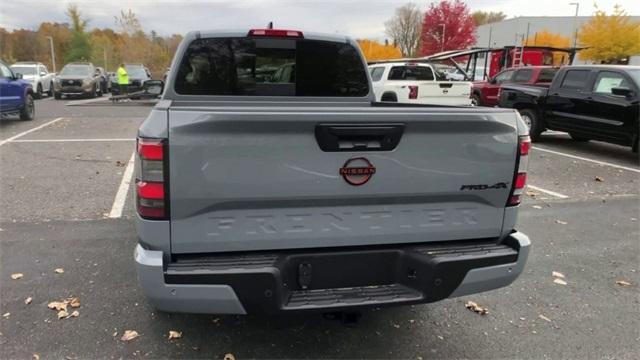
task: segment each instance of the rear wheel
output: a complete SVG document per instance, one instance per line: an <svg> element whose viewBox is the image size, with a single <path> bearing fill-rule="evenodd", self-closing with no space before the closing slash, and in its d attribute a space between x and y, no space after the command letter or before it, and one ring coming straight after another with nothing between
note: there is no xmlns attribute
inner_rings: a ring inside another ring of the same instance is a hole
<svg viewBox="0 0 640 360"><path fill-rule="evenodd" d="M473 106L481 106L481 99L479 94L473 94L471 98L471 102Z"/></svg>
<svg viewBox="0 0 640 360"><path fill-rule="evenodd" d="M35 109L34 100L32 94L26 94L25 97L25 103L20 113L20 119L24 121L29 121L34 119L35 113Z"/></svg>
<svg viewBox="0 0 640 360"><path fill-rule="evenodd" d="M397 102L397 96L395 93L389 92L388 93L384 93L381 98L381 101L384 102Z"/></svg>
<svg viewBox="0 0 640 360"><path fill-rule="evenodd" d="M590 139L586 137L578 135L574 133L569 133L569 134L572 139L573 140L579 142L588 142Z"/></svg>
<svg viewBox="0 0 640 360"><path fill-rule="evenodd" d="M43 89L41 84L38 84L36 90L35 98L38 99L42 99L43 95Z"/></svg>
<svg viewBox="0 0 640 360"><path fill-rule="evenodd" d="M54 94L54 86L53 82L51 82L49 88L48 92L48 96L53 96Z"/></svg>
<svg viewBox="0 0 640 360"><path fill-rule="evenodd" d="M529 135L532 141L536 141L540 140L540 135L545 129L540 120L539 119L537 112L531 109L520 109L519 112L523 120L529 129Z"/></svg>

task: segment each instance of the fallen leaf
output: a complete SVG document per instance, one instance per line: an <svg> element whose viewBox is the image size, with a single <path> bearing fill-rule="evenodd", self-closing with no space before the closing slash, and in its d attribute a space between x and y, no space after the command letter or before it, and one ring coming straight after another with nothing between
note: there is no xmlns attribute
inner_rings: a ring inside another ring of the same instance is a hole
<svg viewBox="0 0 640 360"><path fill-rule="evenodd" d="M12 279L15 280L21 279L23 276L23 274L21 273L13 273L11 276Z"/></svg>
<svg viewBox="0 0 640 360"><path fill-rule="evenodd" d="M35 352L32 356L32 359L34 360L38 360L40 359L40 355L36 353Z"/></svg>
<svg viewBox="0 0 640 360"><path fill-rule="evenodd" d="M169 331L168 339L170 340L173 339L177 339L182 337L182 332L176 331Z"/></svg>
<svg viewBox="0 0 640 360"><path fill-rule="evenodd" d="M526 195L532 197L536 197L534 196L540 195L536 192L532 191L526 191Z"/></svg>
<svg viewBox="0 0 640 360"><path fill-rule="evenodd" d="M465 305L466 308L472 311L481 315L485 315L488 313L488 309L483 307L472 301L468 301Z"/></svg>
<svg viewBox="0 0 640 360"><path fill-rule="evenodd" d="M62 268L58 268L54 269L54 272L58 274L60 274L64 273L64 269Z"/></svg>
<svg viewBox="0 0 640 360"><path fill-rule="evenodd" d="M125 341L129 341L139 337L139 334L134 330L125 330L124 334L123 335L120 339L120 340Z"/></svg>
<svg viewBox="0 0 640 360"><path fill-rule="evenodd" d="M559 278L555 278L553 282L560 285L567 285L567 282Z"/></svg>
<svg viewBox="0 0 640 360"><path fill-rule="evenodd" d="M65 310L66 312L67 307L67 303L65 302L51 302L47 305L48 307L48 308L57 310L58 311Z"/></svg>
<svg viewBox="0 0 640 360"><path fill-rule="evenodd" d="M594 180L597 182L604 182L604 179L603 178L599 176L595 176Z"/></svg>
<svg viewBox="0 0 640 360"><path fill-rule="evenodd" d="M558 278L563 278L564 280L565 276L565 275L559 272L555 271L553 271L552 274L552 276Z"/></svg>
<svg viewBox="0 0 640 360"><path fill-rule="evenodd" d="M547 317L541 314L540 313L539 318L548 322L552 322L550 321L552 320Z"/></svg>
<svg viewBox="0 0 640 360"><path fill-rule="evenodd" d="M124 167L126 165L125 163L118 160L117 162L116 160L116 166L120 167Z"/></svg>
<svg viewBox="0 0 640 360"><path fill-rule="evenodd" d="M617 279L616 284L623 286L630 286L633 285L629 282L624 280L618 280Z"/></svg>
<svg viewBox="0 0 640 360"><path fill-rule="evenodd" d="M29 297L25 299L24 302L26 305L30 304L32 301L33 300L32 297Z"/></svg>
<svg viewBox="0 0 640 360"><path fill-rule="evenodd" d="M112 335L112 337L116 337L118 333L116 330Z"/></svg>
<svg viewBox="0 0 640 360"><path fill-rule="evenodd" d="M535 209L542 209L542 206L536 205L531 206Z"/></svg>
<svg viewBox="0 0 640 360"><path fill-rule="evenodd" d="M225 353L224 360L235 360L235 356L233 354L229 353L227 353L226 355Z"/></svg>
<svg viewBox="0 0 640 360"><path fill-rule="evenodd" d="M61 319L69 316L68 312L65 310L60 310L57 315L59 320L60 319Z"/></svg>
<svg viewBox="0 0 640 360"><path fill-rule="evenodd" d="M79 298L75 297L71 297L73 298L69 298L64 302L67 302L72 308L76 308L80 307L80 302Z"/></svg>
<svg viewBox="0 0 640 360"><path fill-rule="evenodd" d="M555 222L562 225L566 225L567 223L567 222L560 220L555 220Z"/></svg>
<svg viewBox="0 0 640 360"><path fill-rule="evenodd" d="M10 315L10 313L8 312L2 315L2 316L6 318L8 318Z"/></svg>
<svg viewBox="0 0 640 360"><path fill-rule="evenodd" d="M79 312L76 310L77 311L74 311L69 315L65 318L73 317L77 317L79 316Z"/></svg>

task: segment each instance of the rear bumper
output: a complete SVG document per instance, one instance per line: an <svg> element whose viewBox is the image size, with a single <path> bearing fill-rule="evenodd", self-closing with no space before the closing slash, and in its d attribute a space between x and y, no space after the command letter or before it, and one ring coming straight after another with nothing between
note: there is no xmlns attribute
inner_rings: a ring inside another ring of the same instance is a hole
<svg viewBox="0 0 640 360"><path fill-rule="evenodd" d="M311 310L324 311L351 310L358 307L424 303L495 289L509 285L521 274L527 259L530 246L528 236L515 231L501 244L485 241L413 245L409 246L339 250L322 250L266 253L262 252L228 255L179 257L169 264L163 263L163 252L147 250L138 245L135 251L138 279L151 303L160 310L171 312L232 314L245 314L249 312L273 313Z"/></svg>

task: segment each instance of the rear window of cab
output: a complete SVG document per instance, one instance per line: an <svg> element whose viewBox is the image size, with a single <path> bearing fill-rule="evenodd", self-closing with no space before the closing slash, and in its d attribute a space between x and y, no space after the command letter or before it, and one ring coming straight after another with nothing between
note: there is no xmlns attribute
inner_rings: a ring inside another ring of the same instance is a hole
<svg viewBox="0 0 640 360"><path fill-rule="evenodd" d="M207 38L194 40L187 48L177 71L174 88L175 93L183 95L279 96L364 97L369 93L369 87L366 69L356 49L351 44L316 40L263 38L257 39L243 37L239 38Z"/></svg>

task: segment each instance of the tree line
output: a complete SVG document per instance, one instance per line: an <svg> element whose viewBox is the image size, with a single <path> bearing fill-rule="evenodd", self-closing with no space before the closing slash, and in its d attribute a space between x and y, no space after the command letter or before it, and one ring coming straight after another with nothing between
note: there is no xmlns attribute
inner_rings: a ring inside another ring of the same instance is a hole
<svg viewBox="0 0 640 360"><path fill-rule="evenodd" d="M424 13L415 3L409 3L396 9L392 18L385 23L385 32L391 43L387 46L400 52L401 57L412 57L425 56L448 50L465 49L476 44L476 30L478 26L504 20L507 14L500 12L471 11L465 3L459 0L443 0L437 3L431 2ZM598 63L617 63L633 55L640 54L640 22L634 22L620 6L616 6L610 15L596 7L594 15L577 30L577 46L586 48L578 53L581 59ZM566 36L545 29L524 40L525 45L568 47L572 45L572 41ZM375 54L378 61L382 50ZM369 48L374 49L377 47L368 44ZM389 48L385 53L393 53ZM363 49L366 57L369 54ZM378 42L377 46L384 46Z"/></svg>
<svg viewBox="0 0 640 360"><path fill-rule="evenodd" d="M114 19L115 29L88 29L89 22L75 5L70 5L66 11L69 22L61 23L42 22L36 30L21 29L10 31L0 27L0 58L10 63L21 61L40 61L53 71L49 36L53 41L56 64L56 70L60 71L64 64L75 61L90 61L96 66L104 67L109 71L114 71L120 63L143 63L149 68L154 77L162 77L182 39L182 35L160 36L154 31L145 33L136 15L130 10L120 12Z"/></svg>

